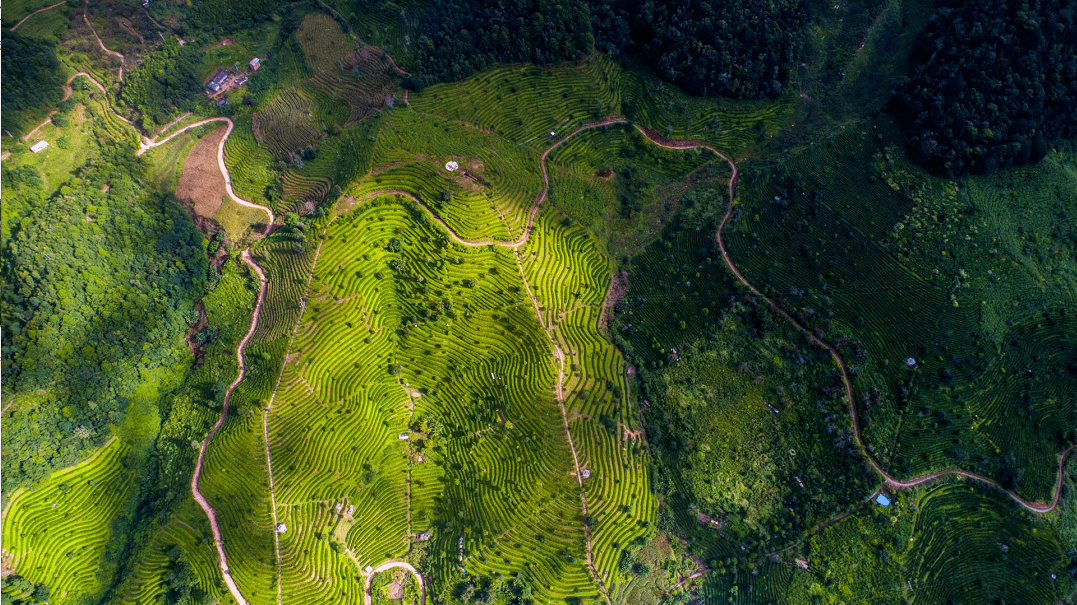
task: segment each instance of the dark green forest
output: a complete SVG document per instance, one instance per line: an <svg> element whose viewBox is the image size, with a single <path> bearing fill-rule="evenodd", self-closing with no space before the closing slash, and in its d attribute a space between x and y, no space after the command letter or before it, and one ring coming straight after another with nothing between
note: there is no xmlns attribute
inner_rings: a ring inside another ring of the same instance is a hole
<svg viewBox="0 0 1077 605"><path fill-rule="evenodd" d="M919 37L914 50L911 74L897 90L891 105L909 139L909 156L939 176L985 173L1042 160L1052 142L1077 135L1077 0L990 0L973 3L950 2L938 10Z"/></svg>
<svg viewBox="0 0 1077 605"><path fill-rule="evenodd" d="M128 74L122 85L120 98L139 112L142 118L142 127L150 132L158 125L166 123L177 111L188 111L194 108L195 99L202 91L202 85L195 73L200 51L192 45L181 45L170 38L165 40L160 49L151 54L139 68Z"/></svg>
<svg viewBox="0 0 1077 605"><path fill-rule="evenodd" d="M189 355L181 337L193 317L193 303L205 290L207 263L203 237L171 196L145 193L141 184L143 165L126 149L119 148L81 169L53 195L26 188L25 213L18 219L2 253L2 320L5 337L2 350L5 400L15 394L33 400L33 406L19 406L4 424L4 492L38 481L53 470L74 464L107 438L122 419L131 393L151 369L183 364ZM14 206L6 199L6 212Z"/></svg>
<svg viewBox="0 0 1077 605"><path fill-rule="evenodd" d="M2 70L3 76L3 93L0 97L0 118L3 130L16 137L22 134L20 117L22 112L48 106L59 102L62 97L63 77L53 43L44 40L22 36L15 32L3 32Z"/></svg>
<svg viewBox="0 0 1077 605"><path fill-rule="evenodd" d="M629 58L656 71L659 75L696 95L721 95L739 98L776 97L782 92L789 65L800 46L808 13L798 0L760 1L725 3L710 0L639 4L625 0L550 2L546 0L517 0L497 4L472 0L434 0L420 17L419 73L407 82L414 88L435 82L457 80L502 62L550 63L578 59L595 50Z"/></svg>

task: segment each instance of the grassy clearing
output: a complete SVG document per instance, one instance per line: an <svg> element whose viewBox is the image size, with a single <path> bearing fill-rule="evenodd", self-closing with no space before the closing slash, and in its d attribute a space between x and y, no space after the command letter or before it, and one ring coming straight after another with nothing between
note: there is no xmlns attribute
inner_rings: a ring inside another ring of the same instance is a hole
<svg viewBox="0 0 1077 605"><path fill-rule="evenodd" d="M153 186L163 192L175 192L177 184L183 169L185 159L191 149L203 136L220 127L218 123L188 130L161 146L152 149L145 156L150 164L149 178Z"/></svg>

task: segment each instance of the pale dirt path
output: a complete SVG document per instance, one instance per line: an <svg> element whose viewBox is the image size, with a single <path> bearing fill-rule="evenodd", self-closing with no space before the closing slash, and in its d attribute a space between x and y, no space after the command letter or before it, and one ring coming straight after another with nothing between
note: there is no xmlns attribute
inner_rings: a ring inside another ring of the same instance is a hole
<svg viewBox="0 0 1077 605"><path fill-rule="evenodd" d="M236 354L239 365L239 373L226 391L220 416L202 443L191 482L192 495L207 515L218 553L219 564L226 584L233 597L240 603L244 605L248 603L243 597L231 575L228 565L224 545L215 510L199 490L198 485L202 472L206 451L213 437L223 425L227 415L231 397L235 389L246 375L246 366L243 354L243 350L255 331L266 291L266 280L264 272L251 258L249 250L242 252L242 260L258 275L259 291L255 307L252 314L250 327L237 346Z"/></svg>
<svg viewBox="0 0 1077 605"><path fill-rule="evenodd" d="M118 72L118 77L119 81L123 82L123 66L125 59L124 55L118 52L108 49L103 43L89 19L87 15L88 5L88 0L85 0L83 16L84 21L95 38L100 48L108 55L114 56L118 57L121 61Z"/></svg>
<svg viewBox="0 0 1077 605"><path fill-rule="evenodd" d="M1068 455L1077 449L1077 444L1065 450L1059 457L1057 478L1050 503L1046 504L1030 501L1003 487L996 481L978 474L959 469L946 469L906 480L897 479L891 475L871 456L862 440L851 380L847 366L837 350L819 338L764 295L743 276L734 263L722 238L722 231L732 215L735 200L734 189L738 173L735 163L726 156L710 146L694 141L669 141L636 125L636 129L653 143L664 148L685 150L690 149L705 149L717 155L727 162L732 170L728 188L729 204L715 234L724 261L737 280L759 298L768 304L775 313L790 323L805 335L809 343L816 345L830 353L841 372L848 402L855 441L861 453L876 473L881 476L889 489L896 491L914 487L948 475L962 476L979 482L1002 491L1024 508L1035 513L1048 513L1058 505L1064 473L1064 464ZM847 512L826 523L823 527L846 516Z"/></svg>
<svg viewBox="0 0 1077 605"><path fill-rule="evenodd" d="M223 117L214 117L193 122L176 131L159 141L143 137L140 145L140 149L136 152L136 156L140 156L150 149L164 144L185 131L213 122L223 122L227 123L227 129L219 145L217 155L218 165L225 180L227 192L231 200L243 206L264 211L268 217L267 230L275 221L274 213L267 207L249 202L237 196L232 187L229 173L224 158L224 149L228 138L234 127L234 123L231 119Z"/></svg>
<svg viewBox="0 0 1077 605"><path fill-rule="evenodd" d="M421 594L420 599L420 605L425 605L426 599L426 584L424 579L417 569L410 564L404 561L391 560L381 564L375 568L369 573L363 572L366 576L364 591L364 605L372 605L371 587L373 578L375 574L394 568L403 568L413 575L419 581Z"/></svg>
<svg viewBox="0 0 1077 605"><path fill-rule="evenodd" d="M268 417L272 407L287 365L287 360L294 342L298 329L306 310L306 300L322 247L323 239L319 243L308 279L304 295L300 300L301 309L289 340L279 374L270 399L263 413L263 436L269 481L273 522L275 529L279 523L277 514L268 430ZM282 604L282 585L280 580L281 572L279 544L279 534L274 530L275 553L277 565L277 599L278 605ZM329 227L335 219L334 217L323 231L323 236ZM349 556L358 564L350 550L347 550Z"/></svg>
<svg viewBox="0 0 1077 605"><path fill-rule="evenodd" d="M22 137L22 141L25 142L32 138L40 129L51 122L51 118L58 110L54 110L48 115L50 116L46 118L38 125L32 130Z"/></svg>
<svg viewBox="0 0 1077 605"><path fill-rule="evenodd" d="M167 28L153 18L145 7L143 7L143 10L148 19L158 27L159 29L167 31Z"/></svg>
<svg viewBox="0 0 1077 605"><path fill-rule="evenodd" d="M47 11L64 4L66 0L62 0L62 1L52 5L36 10L29 14L13 26L11 27L10 31L14 32L16 30L27 20L31 17L39 13Z"/></svg>
<svg viewBox="0 0 1077 605"><path fill-rule="evenodd" d="M170 128L184 119L192 115L192 112L188 111L179 116L167 124L158 128L157 131L158 136L165 132Z"/></svg>
<svg viewBox="0 0 1077 605"><path fill-rule="evenodd" d="M84 72L77 72L68 79L64 86L64 95L61 100L66 100L72 96L73 92L71 85L75 78L82 76L86 78L105 94L107 94L106 89L88 73ZM49 113L48 117L31 131L22 137L23 142L27 141L41 128L51 122L51 118L59 110L54 110ZM135 127L128 119L121 115L112 108L111 104L107 104L113 114L133 128Z"/></svg>
<svg viewBox="0 0 1077 605"><path fill-rule="evenodd" d="M259 283L258 295L248 331L237 345L236 354L239 365L239 373L226 392L220 417L203 441L192 477L191 485L192 495L206 514L210 524L218 554L218 563L227 586L233 597L242 605L248 605L230 573L222 536L214 509L198 488L207 449L214 435L222 427L227 415L231 397L235 389L245 377L246 367L243 351L256 329L267 289L267 280L262 268L253 260L249 248L240 255L244 262L256 273ZM217 156L219 168L225 180L228 193L232 200L244 206L261 209L270 217L262 235L269 234L275 217L270 209L238 198L231 189L230 174L223 158L224 146L234 126L229 118L212 118L188 125L161 141L154 141L144 138L136 155L140 155L147 150L164 143L182 132L209 122L222 121L227 122L227 129L219 144ZM273 507L275 544L278 572L280 567L279 546L276 530L276 513L271 462L268 458L268 443L267 439L267 458L271 500Z"/></svg>

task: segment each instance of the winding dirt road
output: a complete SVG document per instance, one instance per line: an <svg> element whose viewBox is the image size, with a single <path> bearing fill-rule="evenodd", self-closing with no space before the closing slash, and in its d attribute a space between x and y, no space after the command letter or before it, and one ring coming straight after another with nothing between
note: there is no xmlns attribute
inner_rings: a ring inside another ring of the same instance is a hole
<svg viewBox="0 0 1077 605"><path fill-rule="evenodd" d="M364 605L372 605L373 602L371 592L373 576L378 573L394 568L403 568L413 575L418 580L420 587L420 605L425 605L426 601L426 584L423 577L413 566L406 562L394 560L383 563L375 568L371 572L366 575L364 590Z"/></svg>
<svg viewBox="0 0 1077 605"><path fill-rule="evenodd" d="M812 343L828 352L840 369L847 396L856 446L870 465L891 490L905 490L945 476L961 476L978 481L1005 493L1026 509L1035 512L1048 512L1058 506L1066 458L1077 446L1065 450L1059 457L1058 474L1050 504L1030 502L993 480L961 469L953 468L905 480L898 479L889 474L868 452L861 435L849 369L836 349L817 337L762 293L743 276L727 250L722 234L732 215L738 171L735 163L712 146L696 141L670 141L637 125L633 125L646 139L659 146L674 150L707 150L726 161L732 171L728 184L729 203L715 236L724 261L732 275L783 319L795 326ZM542 319L541 308L524 274L517 249L531 237L536 215L549 192L549 176L546 167L546 157L561 144L584 130L628 122L625 118L607 117L602 121L583 125L548 147L539 160L544 185L529 211L527 226L522 235L514 241L470 240L462 238L432 209L416 195L395 189L367 194L360 201L383 195L401 194L415 200L446 232L453 241L472 247L491 244L513 249L520 275L540 323L554 350L559 365L556 395L573 458L583 514L587 517L587 504L582 475L564 404L564 353ZM240 341L236 349L239 373L226 392L220 417L202 443L191 482L192 494L209 520L222 574L229 591L240 604L247 604L230 574L222 535L215 511L198 488L207 449L213 437L224 423L233 392L247 374L247 366L243 359L243 350L254 333L266 294L266 278L262 268L255 263L248 249L242 253L242 260L256 273L258 280L258 295L247 334ZM228 127L218 149L218 165L224 178L229 198L243 206L264 211L269 218L264 233L268 232L276 218L270 209L242 199L235 194L224 158L224 146L235 125L228 117L211 117L185 126L160 141L142 137L137 156L163 144L187 130L213 122L224 122ZM587 553L587 567L601 590L606 603L611 603L610 597L592 561L590 528L584 524ZM123 55L105 47L86 14L88 0L83 8L83 18L103 51L121 59L120 80L123 81ZM375 573L394 567L404 567L419 578L425 602L425 583L414 567L402 561L390 561L377 566ZM87 73L81 72L71 76L65 89L66 99L71 93L70 83L83 74L103 92L107 89ZM368 575L364 595L366 602L370 602ZM270 465L268 443L266 437L266 457ZM278 545L277 555L279 575L280 557ZM265 438L269 430L264 422ZM841 520L842 514L829 523ZM127 118L117 113L128 125Z"/></svg>
<svg viewBox="0 0 1077 605"><path fill-rule="evenodd" d="M240 369L238 375L228 388L225 395L220 416L202 443L191 482L191 489L193 497L207 515L218 554L219 564L226 584L233 597L240 603L245 605L249 602L243 597L231 575L228 565L222 536L217 519L215 510L200 491L198 485L202 472L206 451L213 437L222 426L227 416L231 395L246 375L246 366L243 353L245 347L255 331L266 291L266 279L262 269L252 260L249 249L242 252L242 259L258 276L259 290L249 329L237 346L236 354Z"/></svg>
<svg viewBox="0 0 1077 605"><path fill-rule="evenodd" d="M52 9L64 4L66 0L62 0L62 1L55 4L51 5L45 7L34 11L29 14L13 26L11 27L10 31L14 32L27 20L31 17L35 15Z"/></svg>
<svg viewBox="0 0 1077 605"><path fill-rule="evenodd" d="M877 474L881 476L889 489L897 491L918 486L936 479L952 475L966 477L1002 491L1027 510L1037 513L1048 513L1057 506L1063 481L1065 460L1077 447L1072 445L1059 456L1057 477L1050 503L1040 503L1027 500L1014 492L1003 488L998 482L978 474L959 469L945 469L905 480L898 479L887 472L868 452L862 440L851 380L847 365L836 349L816 336L767 297L744 277L734 263L723 241L722 232L732 215L735 201L734 190L738 172L735 163L714 148L695 141L669 141L636 125L636 129L656 145L670 149L705 149L715 154L728 163L732 171L728 187L729 204L717 230L716 237L724 262L739 282L747 288L756 296L767 303L774 312L802 332L810 343L828 351L840 369L848 403L852 427L856 444L861 453ZM843 518L844 514L835 519Z"/></svg>
<svg viewBox="0 0 1077 605"><path fill-rule="evenodd" d="M73 92L71 84L78 77L85 77L99 89L102 93L107 94L106 89L95 79L89 74L85 72L78 72L69 77L63 88L64 94L61 100L66 100L72 96ZM50 123L52 117L59 110L52 110L45 119L32 130L22 137L23 142L28 141L41 128ZM114 110L111 105L108 105L110 111L120 119L129 125L134 129L134 125L126 118Z"/></svg>
<svg viewBox="0 0 1077 605"><path fill-rule="evenodd" d="M120 64L118 72L118 77L119 81L123 82L123 66L125 59L124 55L116 51L113 51L107 48L103 43L89 19L87 14L88 6L88 0L85 0L83 16L84 21L89 28L101 49L108 55L118 57L120 60Z"/></svg>
<svg viewBox="0 0 1077 605"><path fill-rule="evenodd" d="M267 214L268 218L266 233L270 229L275 220L273 212L267 207L246 201L236 195L231 185L230 174L227 168L224 157L224 149L228 138L234 127L234 123L231 119L223 117L215 117L197 121L187 125L160 140L153 140L143 137L140 145L140 149L136 152L136 156L141 156L148 150L164 144L186 131L213 122L223 122L227 123L227 129L220 142L217 153L218 166L225 180L227 192L231 200L243 206L261 210Z"/></svg>

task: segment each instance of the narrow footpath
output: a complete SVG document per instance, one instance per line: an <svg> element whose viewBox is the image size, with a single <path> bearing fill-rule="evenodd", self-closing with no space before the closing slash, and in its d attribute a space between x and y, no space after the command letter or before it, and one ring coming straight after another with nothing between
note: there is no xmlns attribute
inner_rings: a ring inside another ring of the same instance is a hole
<svg viewBox="0 0 1077 605"><path fill-rule="evenodd" d="M249 249L242 252L242 259L258 276L259 290L249 329L237 345L236 354L239 365L239 373L226 391L220 416L202 443L191 482L191 489L193 497L207 515L218 554L219 565L225 582L233 597L240 603L244 605L248 604L231 576L223 541L215 510L199 490L199 481L202 473L206 452L212 439L222 426L227 416L231 398L235 389L242 381L246 373L246 367L243 350L255 331L266 291L266 279L262 269L253 261Z"/></svg>
<svg viewBox="0 0 1077 605"><path fill-rule="evenodd" d="M734 263L723 241L722 234L733 213L734 190L738 174L736 163L714 148L696 141L671 141L634 124L636 129L652 143L663 148L680 150L703 149L713 153L729 164L732 171L728 185L728 206L716 232L716 240L725 263L737 280L781 317L803 333L809 342L829 352L841 372L849 407L854 438L858 448L869 464L891 490L907 489L950 475L963 476L1000 490L1032 513L1046 513L1058 505L1066 459L1077 447L1073 445L1059 456L1058 473L1051 501L1046 503L1028 501L989 478L959 469L947 469L904 480L892 477L868 452L861 437L852 384L846 364L836 349L823 341L765 296L743 276ZM544 151L540 159L543 187L529 211L525 232L513 242L462 239L442 218L416 195L398 189L368 193L360 201L388 194L402 194L414 200L458 243L468 246L493 245L512 248L520 273L541 325L551 343L559 368L555 394L561 413L576 472L583 516L587 516L587 504L578 457L573 441L564 404L564 354L542 319L540 306L527 281L517 249L530 238L539 208L548 195L550 185L546 162L549 153L570 138L586 130L616 124L631 123L624 118L608 117L603 120L583 125L557 141ZM240 257L258 275L259 292L248 330L237 346L238 375L226 391L220 417L202 442L191 483L192 495L207 515L218 553L218 562L228 589L239 604L248 604L231 576L224 544L215 511L198 488L208 446L225 421L233 392L247 374L243 351L256 329L267 287L266 276L247 248ZM230 175L224 160L224 146L234 127L232 120L222 117L195 121L159 140L152 140L142 136L138 156L186 131L214 121L226 122L228 128L218 147L218 165L225 180L229 197L238 204L264 211L269 218L262 235L271 232L275 217L271 209L239 198L232 189ZM612 603L606 588L593 564L590 527L585 524L586 565L607 603ZM415 568L403 561L388 561L378 566L373 573L395 567L405 567L419 579L425 605L426 582ZM83 16L102 50L121 59L119 81L123 79L123 55L105 47L88 19L86 0ZM276 515L267 424L267 408L263 426L275 522ZM87 76L103 93L105 88L88 74L80 72L70 78L65 89L65 96L71 95L70 83L76 76ZM275 537L278 580L278 603L281 599L279 544ZM371 576L367 576L365 600L369 605ZM838 521L849 513L843 513L824 525ZM321 250L320 244L315 257L315 267ZM114 113L134 128L130 121ZM308 279L308 288L313 275L313 269Z"/></svg>

